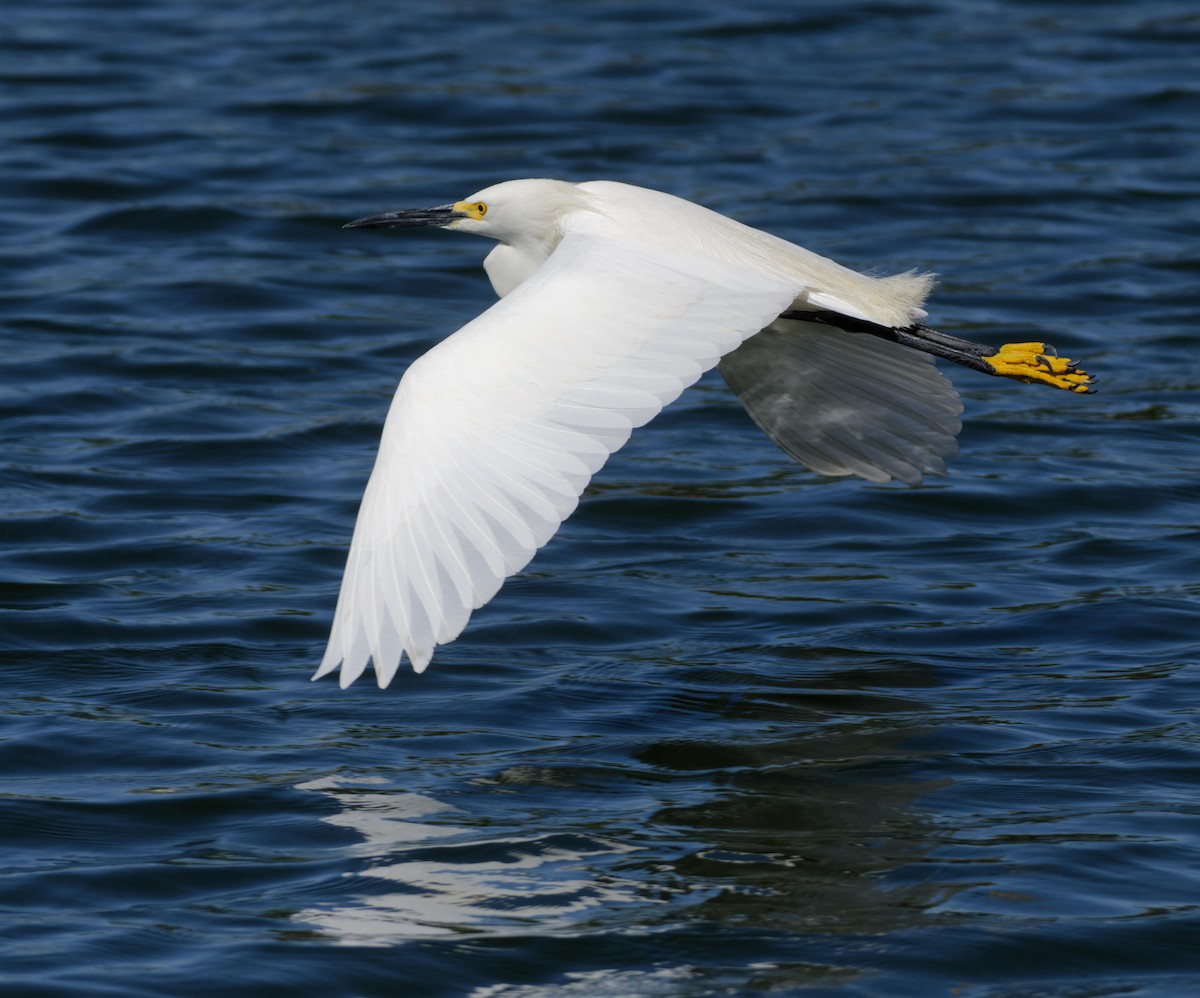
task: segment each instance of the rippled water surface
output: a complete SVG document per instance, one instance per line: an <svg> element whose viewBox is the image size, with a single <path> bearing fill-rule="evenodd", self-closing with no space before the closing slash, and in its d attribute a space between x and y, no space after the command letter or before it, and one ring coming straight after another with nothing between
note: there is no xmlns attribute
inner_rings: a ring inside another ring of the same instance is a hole
<svg viewBox="0 0 1200 998"><path fill-rule="evenodd" d="M1193 995L1200 973L1198 568L1200 17L1187 2L666 3L281 2L42 2L7 5L0 31L0 324L1 653L6 685L0 716L0 993L23 996L472 996L816 994L840 997ZM1048 338L1103 379L1089 398L950 370L968 406L961 450L948 475L913 489L820 478L792 464L755 429L717 377L704 379L610 462L559 535L420 677L403 671L389 690L308 682L324 643L355 513L392 390L409 361L491 302L479 243L440 232L342 232L342 221L384 209L444 203L520 175L620 179L681 194L863 269L939 271L932 322L982 341Z"/></svg>

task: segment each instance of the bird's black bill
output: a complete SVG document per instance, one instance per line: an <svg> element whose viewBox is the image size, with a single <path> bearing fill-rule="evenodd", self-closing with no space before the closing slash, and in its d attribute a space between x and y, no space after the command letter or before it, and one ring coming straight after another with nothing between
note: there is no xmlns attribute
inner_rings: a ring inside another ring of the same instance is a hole
<svg viewBox="0 0 1200 998"><path fill-rule="evenodd" d="M441 227L465 216L451 205L444 205L431 208L393 211L358 219L345 224L343 228Z"/></svg>

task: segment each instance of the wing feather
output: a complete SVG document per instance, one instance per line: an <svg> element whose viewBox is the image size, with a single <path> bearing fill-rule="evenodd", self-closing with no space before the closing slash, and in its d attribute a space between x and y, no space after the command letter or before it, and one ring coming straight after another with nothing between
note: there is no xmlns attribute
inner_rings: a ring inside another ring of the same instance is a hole
<svg viewBox="0 0 1200 998"><path fill-rule="evenodd" d="M925 473L945 473L944 458L956 452L962 406L952 385L938 372L927 355L863 334L850 333L813 323L779 320L721 359L720 370L760 428L789 455L813 470L828 475L853 474L877 483L895 479L915 485Z"/></svg>
<svg viewBox="0 0 1200 998"><path fill-rule="evenodd" d="M436 645L455 639L474 610L492 598L506 577L522 569L578 504L578 497L608 456L726 353L767 325L791 304L799 289L775 275L686 254L667 264L582 227L568 232L544 266L517 289L410 366L399 387L387 418L377 460L360 508L329 643L317 677L339 669L342 687L355 680L372 660L380 687L389 684L405 654L417 672L424 670Z"/></svg>

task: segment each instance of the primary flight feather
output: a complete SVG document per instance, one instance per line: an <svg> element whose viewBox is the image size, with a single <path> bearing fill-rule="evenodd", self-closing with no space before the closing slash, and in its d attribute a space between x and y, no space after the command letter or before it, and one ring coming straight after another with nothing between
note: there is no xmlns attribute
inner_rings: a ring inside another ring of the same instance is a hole
<svg viewBox="0 0 1200 998"><path fill-rule="evenodd" d="M942 473L960 427L961 404L952 386L933 368L931 353L988 373L1087 392L1092 379L1041 343L1012 344L996 349L942 334L921 324L931 277L913 274L874 278L674 196L618 183L520 180L498 184L452 205L371 216L348 224L355 228L439 226L497 239L483 266L501 300L414 362L403 376L386 419L377 459L360 507L326 653L314 679L340 669L340 684L348 687L372 661L380 688L390 683L405 655L418 673L426 668L436 646L456 639L473 611L491 599L507 577L521 570L575 507L592 476L629 436L716 364L760 427L791 456L819 473L915 483L926 473Z"/></svg>

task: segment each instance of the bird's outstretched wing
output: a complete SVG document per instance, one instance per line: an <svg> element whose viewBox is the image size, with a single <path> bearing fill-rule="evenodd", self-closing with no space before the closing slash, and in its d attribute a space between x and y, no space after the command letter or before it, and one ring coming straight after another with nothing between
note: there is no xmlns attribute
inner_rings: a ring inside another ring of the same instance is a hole
<svg viewBox="0 0 1200 998"><path fill-rule="evenodd" d="M932 356L884 340L818 323L780 319L721 359L719 370L760 428L788 454L814 471L829 475L853 474L877 483L894 478L911 485L919 482L924 473L945 473L944 458L956 453L962 405L951 383L934 367Z"/></svg>
<svg viewBox="0 0 1200 998"><path fill-rule="evenodd" d="M546 263L521 286L411 365L400 384L388 415L376 463L360 507L327 651L315 678L341 668L340 683L345 688L373 661L378 683L387 686L405 654L418 672L426 667L436 645L455 639L474 610L491 599L506 578L524 567L575 507L585 486L611 453L727 353L774 320L802 289L759 270L680 253L667 262L590 230L569 230Z"/></svg>

